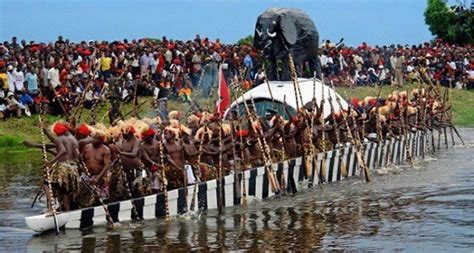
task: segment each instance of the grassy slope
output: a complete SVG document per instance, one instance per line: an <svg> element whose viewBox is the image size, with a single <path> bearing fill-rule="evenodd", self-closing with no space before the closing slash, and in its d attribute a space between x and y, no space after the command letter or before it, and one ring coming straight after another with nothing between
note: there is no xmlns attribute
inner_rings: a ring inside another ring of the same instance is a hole
<svg viewBox="0 0 474 253"><path fill-rule="evenodd" d="M0 149L7 151L22 150L26 149L21 143L25 140L36 142L40 142L41 140L37 115L34 115L30 118L24 117L19 119L15 118L10 118L5 121L0 121ZM463 126L474 126L474 91L456 90L452 90L452 100L455 124ZM339 88L336 89L343 97L354 96L361 98L368 96L376 96L379 88L365 87L355 88L357 89ZM169 109L185 112L189 109L190 105L177 100L169 100ZM203 107L208 106L212 108L215 100L215 95L209 99L206 97L201 97L200 94L195 94L196 100L199 105ZM151 96L144 98L140 98L139 103L146 100L149 102L140 108L140 115L145 116L151 108ZM53 122L59 119L59 117L47 116L45 118L46 125L50 125ZM384 96L392 91L391 87L383 87L381 94ZM103 107L97 118L99 121L105 113L107 106ZM124 111L125 113L131 111L131 104L126 104ZM89 114L89 110L83 110L83 120ZM417 85L409 85L404 88L410 90Z"/></svg>
<svg viewBox="0 0 474 253"><path fill-rule="evenodd" d="M474 91L470 90L469 91L463 90L451 89L451 97L453 108L453 115L455 124L461 126L467 126L474 127ZM343 97L350 97L354 96L360 98L367 96L377 96L378 88L368 87L360 87L355 89L345 88L335 88ZM381 96L385 96L392 91L391 87L384 86L381 92ZM403 90L411 90L419 86L413 84L405 86Z"/></svg>
<svg viewBox="0 0 474 253"><path fill-rule="evenodd" d="M7 151L15 151L30 150L21 143L26 140L33 142L41 142L41 138L39 126L38 115L32 115L32 117L12 118L8 118L6 121L0 120L0 150ZM177 99L171 99L168 103L170 110L177 110L184 113L190 108L190 103L184 103ZM208 106L212 108L216 98L215 94L209 99L196 92L194 101L202 107ZM143 117L147 116L152 107L152 97L143 97L139 99L138 104L147 101L139 110L139 115ZM48 126L61 118L58 116L54 116L48 115L44 117L45 125ZM106 113L106 109L110 107L108 102L105 106L102 106L96 118L99 122ZM131 111L133 106L129 103L124 106L123 113L127 113ZM81 117L83 121L90 113L90 110L84 109ZM108 125L108 117L105 117L103 122Z"/></svg>

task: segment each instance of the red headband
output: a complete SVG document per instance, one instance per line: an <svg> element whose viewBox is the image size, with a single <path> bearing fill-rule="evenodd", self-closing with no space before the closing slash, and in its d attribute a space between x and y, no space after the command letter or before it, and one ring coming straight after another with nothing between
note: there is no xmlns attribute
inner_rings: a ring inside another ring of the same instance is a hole
<svg viewBox="0 0 474 253"><path fill-rule="evenodd" d="M145 137L154 136L156 132L155 131L154 129L150 128L148 130L143 133L142 132L142 137Z"/></svg>
<svg viewBox="0 0 474 253"><path fill-rule="evenodd" d="M69 127L65 124L61 123L56 123L53 128L53 132L58 136L64 135L65 133L69 131Z"/></svg>

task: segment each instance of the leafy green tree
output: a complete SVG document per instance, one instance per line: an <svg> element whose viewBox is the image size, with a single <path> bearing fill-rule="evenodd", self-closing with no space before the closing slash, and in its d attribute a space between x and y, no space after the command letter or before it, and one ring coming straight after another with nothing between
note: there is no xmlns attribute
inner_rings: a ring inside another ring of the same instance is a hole
<svg viewBox="0 0 474 253"><path fill-rule="evenodd" d="M252 35L248 35L247 37L241 39L236 43L239 45L251 45L249 46L253 45L253 41L254 39Z"/></svg>
<svg viewBox="0 0 474 253"><path fill-rule="evenodd" d="M469 44L474 42L474 14L472 10L456 10L452 7L448 7L445 0L428 0L428 4L424 14L425 18L425 22L429 27L431 33L447 42L462 44Z"/></svg>

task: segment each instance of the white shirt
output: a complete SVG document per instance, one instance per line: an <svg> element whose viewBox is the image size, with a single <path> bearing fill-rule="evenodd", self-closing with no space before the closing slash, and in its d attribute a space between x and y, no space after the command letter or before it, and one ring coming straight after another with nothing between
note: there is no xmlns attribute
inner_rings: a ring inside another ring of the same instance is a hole
<svg viewBox="0 0 474 253"><path fill-rule="evenodd" d="M328 61L328 57L324 54L320 56L321 66L325 67L327 65Z"/></svg>
<svg viewBox="0 0 474 253"><path fill-rule="evenodd" d="M451 69L456 70L456 65L454 61L452 61L448 63Z"/></svg>
<svg viewBox="0 0 474 253"><path fill-rule="evenodd" d="M171 62L172 60L172 52L168 49L165 53L165 59L167 62Z"/></svg>
<svg viewBox="0 0 474 253"><path fill-rule="evenodd" d="M467 71L468 77L470 80L474 80L474 70L469 70Z"/></svg>
<svg viewBox="0 0 474 253"><path fill-rule="evenodd" d="M59 74L59 70L55 68L52 68L48 70L48 79L50 82L53 88L56 88L59 84L60 86Z"/></svg>
<svg viewBox="0 0 474 253"><path fill-rule="evenodd" d="M340 70L343 70L346 66L347 68L347 64L343 56L340 54L338 57Z"/></svg>
<svg viewBox="0 0 474 253"><path fill-rule="evenodd" d="M24 74L22 71L19 71L15 69L13 72L14 80L15 87L17 91L19 91L23 90L24 84L25 79Z"/></svg>
<svg viewBox="0 0 474 253"><path fill-rule="evenodd" d="M82 62L82 57L79 55L77 59L72 61L72 65L75 66L81 62Z"/></svg>
<svg viewBox="0 0 474 253"><path fill-rule="evenodd" d="M139 61L138 59L133 59L131 65L133 67L139 67L140 66Z"/></svg>
<svg viewBox="0 0 474 253"><path fill-rule="evenodd" d="M331 64L330 65L334 64L333 58L331 57L327 57L327 64Z"/></svg>
<svg viewBox="0 0 474 253"><path fill-rule="evenodd" d="M92 90L88 90L86 94L85 95L85 99L86 101L90 101L93 100L94 96L94 92Z"/></svg>
<svg viewBox="0 0 474 253"><path fill-rule="evenodd" d="M41 71L41 77L43 81L43 83L42 83L44 87L47 87L48 85L48 72L49 72L47 68L43 67Z"/></svg>
<svg viewBox="0 0 474 253"><path fill-rule="evenodd" d="M8 72L7 71L8 83L9 91L14 92L15 92L15 78L13 72L12 73Z"/></svg>
<svg viewBox="0 0 474 253"><path fill-rule="evenodd" d="M156 68L158 64L158 60L155 60L154 57L151 57L150 62L151 72L153 75L156 71Z"/></svg>

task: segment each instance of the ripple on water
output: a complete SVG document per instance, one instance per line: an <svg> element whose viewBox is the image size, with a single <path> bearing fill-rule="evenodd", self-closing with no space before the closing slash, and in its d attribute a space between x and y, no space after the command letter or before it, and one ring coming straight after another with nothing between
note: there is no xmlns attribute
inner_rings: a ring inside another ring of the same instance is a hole
<svg viewBox="0 0 474 253"><path fill-rule="evenodd" d="M461 129L468 145L463 147L458 145L454 148L416 162L416 169L409 166L392 166L381 171L383 175L374 175L373 181L367 184L360 178L353 178L300 193L293 197L286 196L263 202L252 197L248 198L249 205L245 208L241 207L226 209L222 217L214 211L204 212L198 217L180 217L168 221L158 220L139 223L123 223L114 230L96 228L86 231L68 230L57 237L53 233L37 236L25 231L24 216L38 212L41 207L29 208L31 197L35 194L37 179L41 176L37 165L24 166L17 163L8 163L9 168L0 165L0 252L21 251L39 252L44 251L190 251L246 250L251 251L273 250L322 251L408 251L415 252L470 251L474 248L474 219L472 213L474 209L474 172L471 168L474 160L474 129Z"/></svg>

